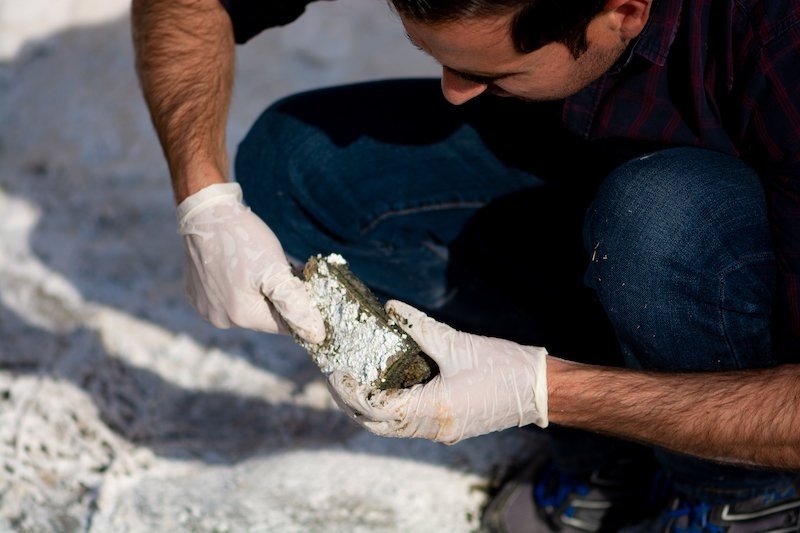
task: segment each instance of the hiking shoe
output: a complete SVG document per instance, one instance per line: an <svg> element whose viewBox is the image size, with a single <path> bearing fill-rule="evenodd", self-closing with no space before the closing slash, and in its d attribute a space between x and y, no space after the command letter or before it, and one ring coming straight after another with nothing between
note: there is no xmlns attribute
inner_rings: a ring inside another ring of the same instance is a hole
<svg viewBox="0 0 800 533"><path fill-rule="evenodd" d="M800 531L800 496L795 488L791 487L784 491L772 493L736 503L716 505L712 505L699 501L693 501L678 497L673 500L667 510L654 522L623 530L629 533L644 532L674 533L784 533Z"/></svg>
<svg viewBox="0 0 800 533"><path fill-rule="evenodd" d="M551 461L545 459L526 468L510 481L506 482L484 511L482 525L484 530L493 533L539 533L558 531L568 533L617 532L623 525L640 522L646 518L654 507L657 497L653 492L655 469L642 466L641 462L631 463L620 461L608 469L594 471L585 479L580 479L561 473Z"/></svg>

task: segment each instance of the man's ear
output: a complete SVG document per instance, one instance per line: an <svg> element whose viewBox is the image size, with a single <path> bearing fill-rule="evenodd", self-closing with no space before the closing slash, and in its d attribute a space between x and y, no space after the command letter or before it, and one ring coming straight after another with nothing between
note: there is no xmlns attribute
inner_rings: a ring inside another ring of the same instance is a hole
<svg viewBox="0 0 800 533"><path fill-rule="evenodd" d="M608 0L605 5L605 11L614 21L615 26L622 39L626 41L633 39L641 33L649 19L650 9L652 4L652 0Z"/></svg>

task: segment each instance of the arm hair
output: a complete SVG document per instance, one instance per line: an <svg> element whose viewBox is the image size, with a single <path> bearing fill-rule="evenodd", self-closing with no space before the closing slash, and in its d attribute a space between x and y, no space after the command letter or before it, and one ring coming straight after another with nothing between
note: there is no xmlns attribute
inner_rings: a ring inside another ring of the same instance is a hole
<svg viewBox="0 0 800 533"><path fill-rule="evenodd" d="M234 65L234 39L230 18L218 0L132 0L132 25L137 71L143 92L169 167L175 197L178 202L207 185L226 181L228 172L225 132L232 89Z"/></svg>
<svg viewBox="0 0 800 533"><path fill-rule="evenodd" d="M789 365L768 369L713 373L654 373L623 369L589 366L550 358L548 372L550 384L549 413L552 422L625 438L717 461L800 471L800 365Z"/></svg>

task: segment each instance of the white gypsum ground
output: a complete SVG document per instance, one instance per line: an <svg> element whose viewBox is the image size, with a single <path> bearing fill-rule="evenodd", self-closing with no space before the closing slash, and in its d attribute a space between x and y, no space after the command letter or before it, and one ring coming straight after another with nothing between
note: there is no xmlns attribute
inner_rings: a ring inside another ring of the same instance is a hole
<svg viewBox="0 0 800 533"><path fill-rule="evenodd" d="M313 362L288 338L243 331L219 331L196 316L183 295L182 255L164 163L136 85L125 0L0 0L0 389L0 530L66 531L470 531L486 495L479 489L496 470L529 454L535 438L524 432L503 432L448 447L427 442L384 439L363 432L336 410ZM307 88L378 77L435 74L435 66L410 46L382 0L344 0L314 4L298 23L267 32L240 51L236 91L230 126L231 150L263 108L278 97Z"/></svg>

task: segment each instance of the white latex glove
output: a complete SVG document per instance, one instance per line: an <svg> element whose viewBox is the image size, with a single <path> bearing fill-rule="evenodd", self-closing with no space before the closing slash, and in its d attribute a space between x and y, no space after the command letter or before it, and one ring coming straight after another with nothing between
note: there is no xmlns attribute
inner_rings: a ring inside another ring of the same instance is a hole
<svg viewBox="0 0 800 533"><path fill-rule="evenodd" d="M211 185L188 197L177 208L179 232L184 237L187 265L187 290L190 300L199 313L217 327L224 328L235 326L273 333L290 333L289 328L309 342L318 343L325 339L325 330L322 318L317 308L311 303L300 279L292 275L290 265L276 236L263 221L242 203L242 190L237 182Z"/></svg>
<svg viewBox="0 0 800 533"><path fill-rule="evenodd" d="M361 425L376 434L392 437L415 437L453 444L463 439L512 427L530 424L546 427L548 423L547 411L546 352L543 348L524 346L506 340L478 336L457 331L404 303L390 300L385 307L399 324L439 366L440 374L427 383L406 389L378 391L368 385L361 385L349 374L337 370L328 377L328 385L337 403Z"/></svg>

